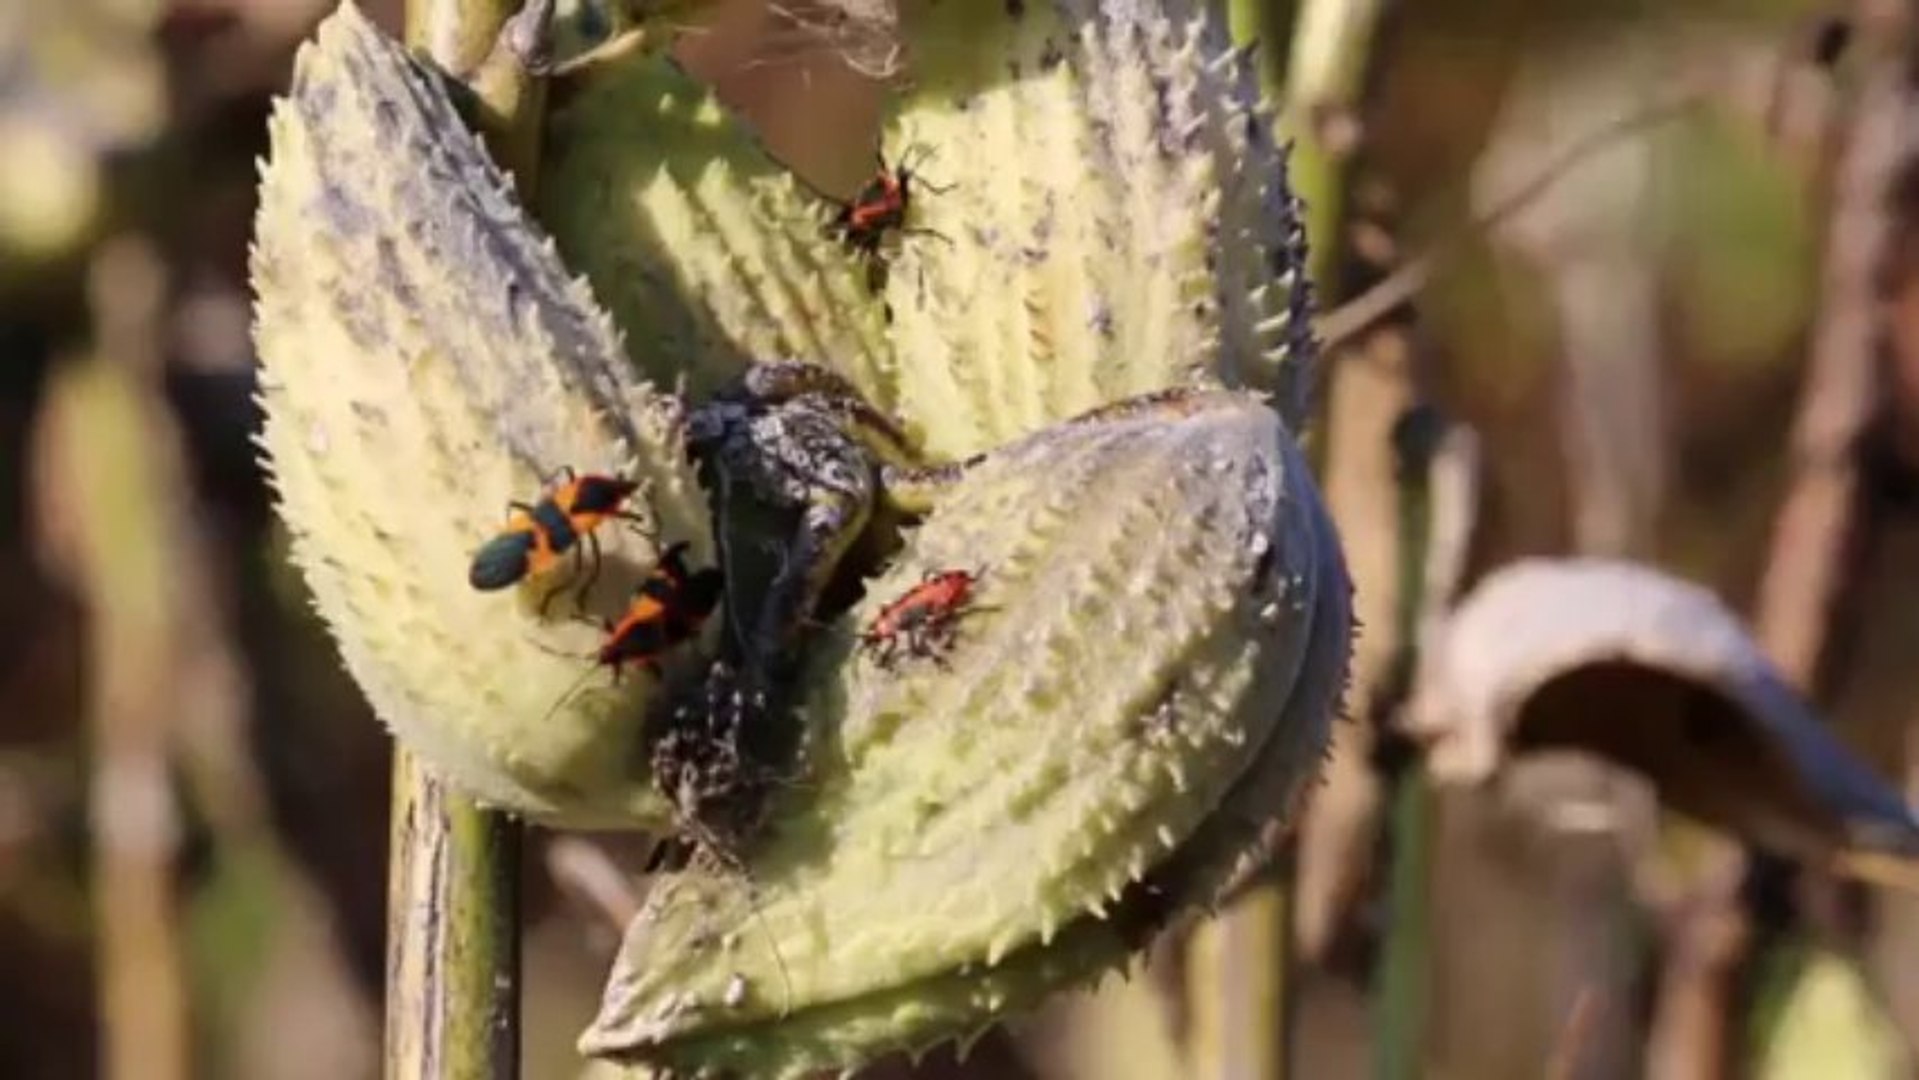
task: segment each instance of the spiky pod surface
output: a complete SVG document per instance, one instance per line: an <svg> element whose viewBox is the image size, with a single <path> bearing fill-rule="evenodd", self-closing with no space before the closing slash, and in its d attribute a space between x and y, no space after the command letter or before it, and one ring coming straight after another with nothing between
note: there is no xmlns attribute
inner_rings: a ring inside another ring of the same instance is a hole
<svg viewBox="0 0 1919 1080"><path fill-rule="evenodd" d="M1351 600L1338 544L1294 443L1312 358L1299 219L1244 55L1229 50L1195 3L1058 0L1047 4L909 4L902 13L913 79L885 128L890 159L919 144L920 190L878 296L859 257L823 228L830 209L766 158L747 131L661 58L636 53L594 68L558 98L539 187L542 219L606 304L610 323L539 238L430 79L347 8L324 28L276 122L256 258L272 458L301 561L354 672L400 737L484 796L555 817L656 824L663 812L631 754L639 698L567 707L536 723L581 664L547 656L524 639L564 633L463 588L464 555L546 466L620 463L642 475L663 535L706 543L705 504L673 447L673 408L644 383L685 386L695 401L757 360L796 356L835 367L936 459L983 454L846 613L815 635L800 696L805 760L735 873L681 875L657 891L629 933L584 1050L651 1069L791 1076L964 1036L1053 990L1119 967L1156 929L1214 896L1316 771L1345 676ZM941 656L881 665L857 641L881 607L935 569L978 571L979 591ZM1083 410L1171 388L1182 390L1074 423ZM644 348L625 360L612 324ZM653 557L641 544L626 582Z"/></svg>
<svg viewBox="0 0 1919 1080"><path fill-rule="evenodd" d="M711 550L704 499L678 447L679 406L634 377L615 328L518 205L509 184L459 118L443 86L349 3L299 52L291 92L275 107L251 262L265 425L260 439L294 555L352 673L392 731L473 795L510 810L571 824L665 824L668 812L635 765L644 675L608 690L603 679L575 688L597 636L585 625L531 618L536 600L559 581L528 582L518 600L469 588L465 566L474 549L502 527L507 502L536 498L543 478L561 465L626 473L644 482L641 508L657 521L653 532ZM603 614L652 566L655 545L629 529L604 529L605 569L587 607Z"/></svg>
<svg viewBox="0 0 1919 1080"><path fill-rule="evenodd" d="M1296 496L1305 468L1276 414L1247 393L1199 392L1168 409L1049 429L990 456L911 538L902 559L870 585L866 600L832 627L809 704L806 786L777 805L751 863L751 881L686 878L663 890L632 928L586 1048L682 1069L736 1068L751 1076L852 1066L882 1044L915 1046L976 1027L1067 979L1083 979L1118 964L1176 909L1211 895L1258 825L1290 805L1317 765L1344 671L1348 592L1335 538L1316 501ZM880 605L936 569L980 567L982 586L945 655L882 666L856 644Z"/></svg>
<svg viewBox="0 0 1919 1080"><path fill-rule="evenodd" d="M880 296L870 294L864 263L824 228L828 206L779 167L709 94L658 56L633 55L588 76L556 117L541 206L567 257L590 275L629 338L663 343L643 364L657 379L687 374L695 387L717 385L755 358L797 356L836 366L875 404L897 414L932 456L957 458L988 449L1104 403L1176 385L1215 383L1265 390L1294 430L1304 417L1312 351L1300 220L1247 54L1226 48L1222 32L1192 5L1062 0L1020 5L910 3L904 11L912 76L881 136L889 163L910 157L920 183Z"/></svg>

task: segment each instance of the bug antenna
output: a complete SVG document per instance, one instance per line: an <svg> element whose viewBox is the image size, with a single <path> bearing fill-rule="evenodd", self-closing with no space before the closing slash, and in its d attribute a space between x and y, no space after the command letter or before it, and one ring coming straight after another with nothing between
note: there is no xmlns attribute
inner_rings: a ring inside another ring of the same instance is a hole
<svg viewBox="0 0 1919 1080"><path fill-rule="evenodd" d="M536 648L556 658L571 659L581 659L577 654L554 648L528 636L527 642Z"/></svg>
<svg viewBox="0 0 1919 1080"><path fill-rule="evenodd" d="M772 953L782 981L782 1003L779 1017L783 1019L791 1014L793 1003L793 988L789 972L776 938L771 931L770 924L765 918L757 899L757 885L750 872L741 864L739 870L747 885L746 894L749 908Z"/></svg>
<svg viewBox="0 0 1919 1080"><path fill-rule="evenodd" d="M599 670L595 667L589 669L581 674L544 714L539 724L542 728L559 710L563 706L581 690L586 682Z"/></svg>
<svg viewBox="0 0 1919 1080"><path fill-rule="evenodd" d="M690 829L696 836L697 851L719 865L721 869L737 874L746 884L745 896L751 914L772 953L782 984L782 1004L779 1012L782 1019L792 1014L793 988L789 971L776 938L757 900L758 887L751 871L741 858L726 849L703 828Z"/></svg>

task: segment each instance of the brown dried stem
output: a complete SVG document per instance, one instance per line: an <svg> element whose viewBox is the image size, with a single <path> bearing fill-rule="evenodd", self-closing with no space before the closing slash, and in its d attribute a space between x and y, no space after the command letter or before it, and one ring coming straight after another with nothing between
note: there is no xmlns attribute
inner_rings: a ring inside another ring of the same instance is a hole
<svg viewBox="0 0 1919 1080"><path fill-rule="evenodd" d="M1806 376L1790 442L1790 470L1759 585L1754 621L1757 640L1784 675L1809 693L1816 686L1858 521L1859 445L1878 405L1880 326L1873 275L1892 233L1886 207L1904 145L1903 131L1912 119L1899 48L1909 28L1902 4L1858 4L1869 56L1834 180L1819 299ZM1715 866L1674 914L1649 1055L1649 1075L1656 1077L1723 1076L1733 1067L1739 1042L1733 1001L1751 934L1737 898L1746 860L1730 843L1714 854Z"/></svg>

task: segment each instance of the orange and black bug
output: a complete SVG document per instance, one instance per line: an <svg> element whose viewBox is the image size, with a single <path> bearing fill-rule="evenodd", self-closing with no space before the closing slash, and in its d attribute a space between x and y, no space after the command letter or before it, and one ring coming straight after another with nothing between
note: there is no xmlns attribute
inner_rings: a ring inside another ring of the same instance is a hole
<svg viewBox="0 0 1919 1080"><path fill-rule="evenodd" d="M889 167L882 152L877 156L878 171L851 200L841 204L830 225L847 247L866 261L869 288L876 292L884 285L885 267L882 247L888 234L932 236L949 243L948 239L934 230L911 228L906 225L916 182L920 188L940 195L952 188L933 185L914 172L905 161L911 154L910 148L898 164Z"/></svg>
<svg viewBox="0 0 1919 1080"><path fill-rule="evenodd" d="M649 575L636 588L620 618L603 620L604 639L590 657L595 664L548 710L548 718L570 699L584 681L601 668L610 668L616 685L627 666L638 664L658 678L661 674L659 661L667 652L696 636L708 617L717 609L723 590L723 574L715 567L690 572L684 561L686 542L668 546Z"/></svg>
<svg viewBox="0 0 1919 1080"><path fill-rule="evenodd" d="M622 617L605 621L606 638L595 655L596 664L613 669L615 682L625 665L637 663L659 676L658 658L696 635L717 607L723 591L723 573L715 567L689 572L684 562L685 542L669 546L650 575L637 587Z"/></svg>
<svg viewBox="0 0 1919 1080"><path fill-rule="evenodd" d="M929 570L919 583L883 606L861 638L862 647L873 653L880 667L890 668L902 643L909 655L933 658L937 663L951 644L959 616L969 609L981 574L964 570Z"/></svg>
<svg viewBox="0 0 1919 1080"><path fill-rule="evenodd" d="M590 588L598 573L600 553L593 531L609 517L638 522L642 519L624 509L639 484L625 478L596 474L579 474L565 466L546 486L538 503L509 502L506 526L475 553L469 567L469 584L477 590L488 591L505 588L529 576L543 576L571 552L580 551L579 559L592 564L580 593ZM542 610L557 593L557 589L542 601Z"/></svg>

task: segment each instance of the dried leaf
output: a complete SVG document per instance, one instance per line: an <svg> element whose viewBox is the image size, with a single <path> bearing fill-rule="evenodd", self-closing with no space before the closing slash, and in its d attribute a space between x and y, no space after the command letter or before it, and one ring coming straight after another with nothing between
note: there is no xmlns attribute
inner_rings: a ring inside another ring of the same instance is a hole
<svg viewBox="0 0 1919 1080"><path fill-rule="evenodd" d="M1849 753L1759 651L1742 624L1709 592L1638 565L1602 560L1526 560L1491 575L1453 614L1424 653L1408 727L1429 744L1428 762L1436 778L1459 784L1486 781L1512 754L1557 747L1595 753L1648 776L1667 805L1781 853L1822 860L1848 844L1919 852L1919 822L1893 789Z"/></svg>

